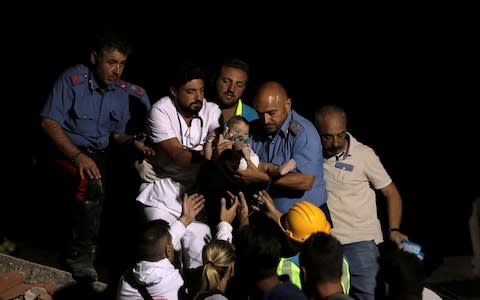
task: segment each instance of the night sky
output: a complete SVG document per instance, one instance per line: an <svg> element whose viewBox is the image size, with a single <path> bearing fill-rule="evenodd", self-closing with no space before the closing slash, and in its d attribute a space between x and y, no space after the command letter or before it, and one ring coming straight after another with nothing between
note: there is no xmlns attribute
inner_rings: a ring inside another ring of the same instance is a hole
<svg viewBox="0 0 480 300"><path fill-rule="evenodd" d="M35 157L38 144L38 112L54 80L66 67L83 62L88 58L86 40L95 29L107 26L124 28L133 39L134 49L123 78L144 87L153 102L165 94L165 85L171 61L183 57L196 59L211 72L224 57L235 56L251 63L252 73L245 102L250 103L256 86L264 80L276 79L286 86L293 102L293 108L310 119L321 104L334 103L344 106L349 117L349 129L358 140L374 148L400 190L405 206L403 227L411 239L438 253L451 255L471 253L468 226L472 199L479 195L478 188L480 163L477 155L478 123L474 107L478 97L478 89L473 90L474 82L478 85L478 21L470 17L468 7L416 7L357 5L353 7L321 8L317 6L292 5L281 7L276 4L267 9L238 3L231 7L210 7L206 13L200 4L177 3L175 7L151 8L132 3L124 7L95 6L76 8L60 8L60 13L30 16L20 14L4 35L7 54L4 58L14 64L7 93L20 116L28 106L29 133L14 137L31 154L22 156L28 164L31 156ZM21 27L26 20L33 26Z"/></svg>

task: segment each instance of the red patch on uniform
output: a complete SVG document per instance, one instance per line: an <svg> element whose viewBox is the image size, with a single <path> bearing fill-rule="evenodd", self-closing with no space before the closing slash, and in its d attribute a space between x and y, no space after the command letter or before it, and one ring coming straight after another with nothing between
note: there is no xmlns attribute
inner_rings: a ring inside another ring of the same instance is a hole
<svg viewBox="0 0 480 300"><path fill-rule="evenodd" d="M78 84L81 83L81 79L80 75L76 74L74 75L73 76L72 74L71 79L74 84Z"/></svg>
<svg viewBox="0 0 480 300"><path fill-rule="evenodd" d="M133 89L137 94L142 95L143 93L143 89L138 86L134 86Z"/></svg>
<svg viewBox="0 0 480 300"><path fill-rule="evenodd" d="M122 88L126 88L127 87L127 83L125 81L121 80L120 83L120 87Z"/></svg>

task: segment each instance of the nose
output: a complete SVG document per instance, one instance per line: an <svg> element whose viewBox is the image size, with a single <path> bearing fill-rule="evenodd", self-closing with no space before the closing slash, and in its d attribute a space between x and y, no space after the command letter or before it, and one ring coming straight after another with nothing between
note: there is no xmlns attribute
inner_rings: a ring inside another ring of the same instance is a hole
<svg viewBox="0 0 480 300"><path fill-rule="evenodd" d="M121 67L120 64L115 64L113 68L113 73L116 75L120 74Z"/></svg>
<svg viewBox="0 0 480 300"><path fill-rule="evenodd" d="M267 124L268 123L270 119L269 115L265 113L266 114L260 114L259 118L260 118L261 121L265 124Z"/></svg>
<svg viewBox="0 0 480 300"><path fill-rule="evenodd" d="M342 139L336 136L334 136L333 139L333 143L335 147L339 147L342 146Z"/></svg>
<svg viewBox="0 0 480 300"><path fill-rule="evenodd" d="M202 100L204 97L204 92L202 91L196 91L195 96L196 100Z"/></svg>

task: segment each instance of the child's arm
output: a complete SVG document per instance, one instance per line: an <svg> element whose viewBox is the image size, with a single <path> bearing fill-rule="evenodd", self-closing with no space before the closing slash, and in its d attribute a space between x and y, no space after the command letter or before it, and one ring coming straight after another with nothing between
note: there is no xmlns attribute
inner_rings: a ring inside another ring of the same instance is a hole
<svg viewBox="0 0 480 300"><path fill-rule="evenodd" d="M211 160L213 152L213 142L216 136L215 132L211 132L207 135L206 142L203 149L204 151L204 156L207 160Z"/></svg>

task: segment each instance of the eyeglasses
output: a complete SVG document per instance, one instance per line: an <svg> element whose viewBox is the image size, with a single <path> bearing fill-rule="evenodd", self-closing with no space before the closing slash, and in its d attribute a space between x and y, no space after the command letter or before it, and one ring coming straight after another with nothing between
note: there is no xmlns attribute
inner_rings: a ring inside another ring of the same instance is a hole
<svg viewBox="0 0 480 300"><path fill-rule="evenodd" d="M203 144L203 137L202 139L203 131L203 120L200 116L196 115L192 117L192 119L185 132L183 132L183 127L178 113L177 111L177 116L179 124L180 132L180 141L184 149L194 149ZM197 132L198 137L192 137L192 124L193 124L196 119L197 126L199 126L199 130L195 132ZM185 135L185 140L184 138Z"/></svg>

